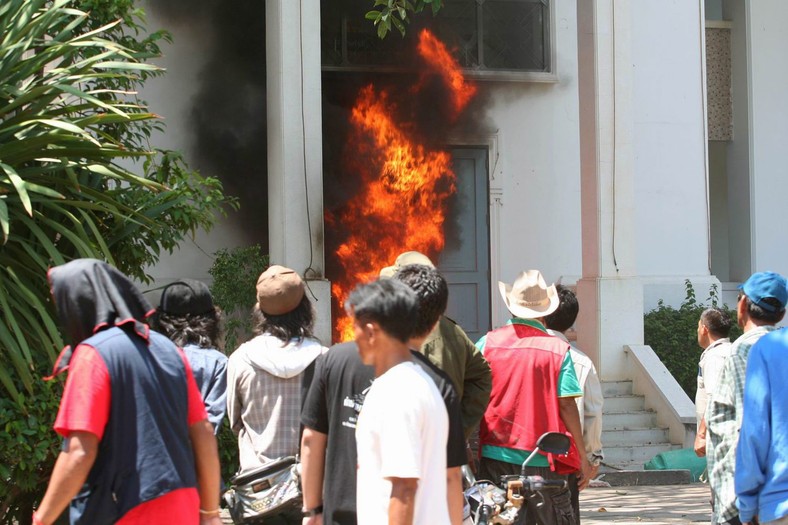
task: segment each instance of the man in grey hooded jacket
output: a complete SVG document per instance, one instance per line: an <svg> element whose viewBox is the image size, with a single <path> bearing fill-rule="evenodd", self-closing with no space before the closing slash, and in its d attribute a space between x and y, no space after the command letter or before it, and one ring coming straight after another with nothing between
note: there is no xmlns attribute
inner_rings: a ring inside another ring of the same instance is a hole
<svg viewBox="0 0 788 525"><path fill-rule="evenodd" d="M293 270L279 266L272 266L261 275L257 284L257 302L254 313L257 318L256 337L240 346L229 358L227 373L227 404L230 423L239 440L239 460L241 473L247 472L281 457L297 455L300 444L300 414L302 403L302 375L311 371L314 360L327 350L312 335L314 315L311 303L304 293L305 287L301 277Z"/></svg>

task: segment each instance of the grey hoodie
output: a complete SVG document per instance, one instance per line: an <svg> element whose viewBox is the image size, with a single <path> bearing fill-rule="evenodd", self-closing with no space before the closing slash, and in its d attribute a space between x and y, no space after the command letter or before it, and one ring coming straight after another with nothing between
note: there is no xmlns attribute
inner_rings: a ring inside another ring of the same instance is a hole
<svg viewBox="0 0 788 525"><path fill-rule="evenodd" d="M294 340L286 343L268 334L262 334L243 344L230 356L227 371L227 400L230 423L239 440L239 459L241 472L246 472L278 458L297 454L299 447L300 414L302 402L302 373L327 349L314 339Z"/></svg>

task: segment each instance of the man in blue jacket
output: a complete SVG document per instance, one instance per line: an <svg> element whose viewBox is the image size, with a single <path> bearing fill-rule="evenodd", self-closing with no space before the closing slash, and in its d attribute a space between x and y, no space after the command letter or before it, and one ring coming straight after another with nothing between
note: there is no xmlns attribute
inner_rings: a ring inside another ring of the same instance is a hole
<svg viewBox="0 0 788 525"><path fill-rule="evenodd" d="M743 407L743 418L736 455L735 488L740 519L743 524L753 523L756 516L761 524L788 524L788 380L788 332L784 329L765 335L752 348L747 363Z"/></svg>

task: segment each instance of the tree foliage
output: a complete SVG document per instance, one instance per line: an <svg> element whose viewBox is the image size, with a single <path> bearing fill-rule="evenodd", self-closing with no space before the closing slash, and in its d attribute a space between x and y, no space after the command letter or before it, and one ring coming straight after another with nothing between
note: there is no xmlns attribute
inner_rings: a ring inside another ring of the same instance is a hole
<svg viewBox="0 0 788 525"><path fill-rule="evenodd" d="M375 0L372 10L366 13L366 19L371 20L377 28L378 37L382 39L395 27L404 37L406 30L406 26L410 21L410 13L421 13L427 7L429 7L433 15L437 15L443 4L443 0Z"/></svg>
<svg viewBox="0 0 788 525"><path fill-rule="evenodd" d="M144 29L144 13L130 0L3 0L0 4L0 228L0 361L0 413L5 426L0 429L0 521L27 520L31 497L48 476L58 446L51 428L59 395L58 383L42 383L62 344L45 275L48 268L78 257L103 258L142 282L148 280L143 268L157 261L162 250L171 251L198 228L210 229L218 213L236 202L224 196L219 180L193 172L177 152L155 150L149 144L152 134L162 129L161 119L147 108L136 92L147 79L164 72L147 60L160 55L159 42L170 38L166 32L147 33Z"/></svg>
<svg viewBox="0 0 788 525"><path fill-rule="evenodd" d="M697 384L698 365L703 349L698 346L697 329L701 313L708 307L719 307L726 311L734 322L730 337L732 341L742 333L736 324L736 312L728 308L721 303L717 286L712 285L705 303L698 302L694 288L690 281L686 279L685 284L686 297L678 309L666 305L660 300L657 308L644 315L644 342L652 348L690 398L694 401Z"/></svg>

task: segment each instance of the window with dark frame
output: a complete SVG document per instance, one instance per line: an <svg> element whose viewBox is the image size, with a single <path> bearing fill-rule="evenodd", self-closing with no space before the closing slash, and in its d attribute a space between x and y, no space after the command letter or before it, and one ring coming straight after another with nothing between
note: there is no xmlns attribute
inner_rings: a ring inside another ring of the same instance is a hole
<svg viewBox="0 0 788 525"><path fill-rule="evenodd" d="M377 36L375 26L363 16L370 9L371 3L358 0L334 0L323 3L321 22L322 65L325 70L397 70L406 69L411 60L409 41L414 43L421 28L429 28L450 49L462 67L483 77L486 72L547 73L552 72L550 41L550 0L444 0L444 6L435 18L426 11L414 16L404 38L395 30L381 41Z"/></svg>

